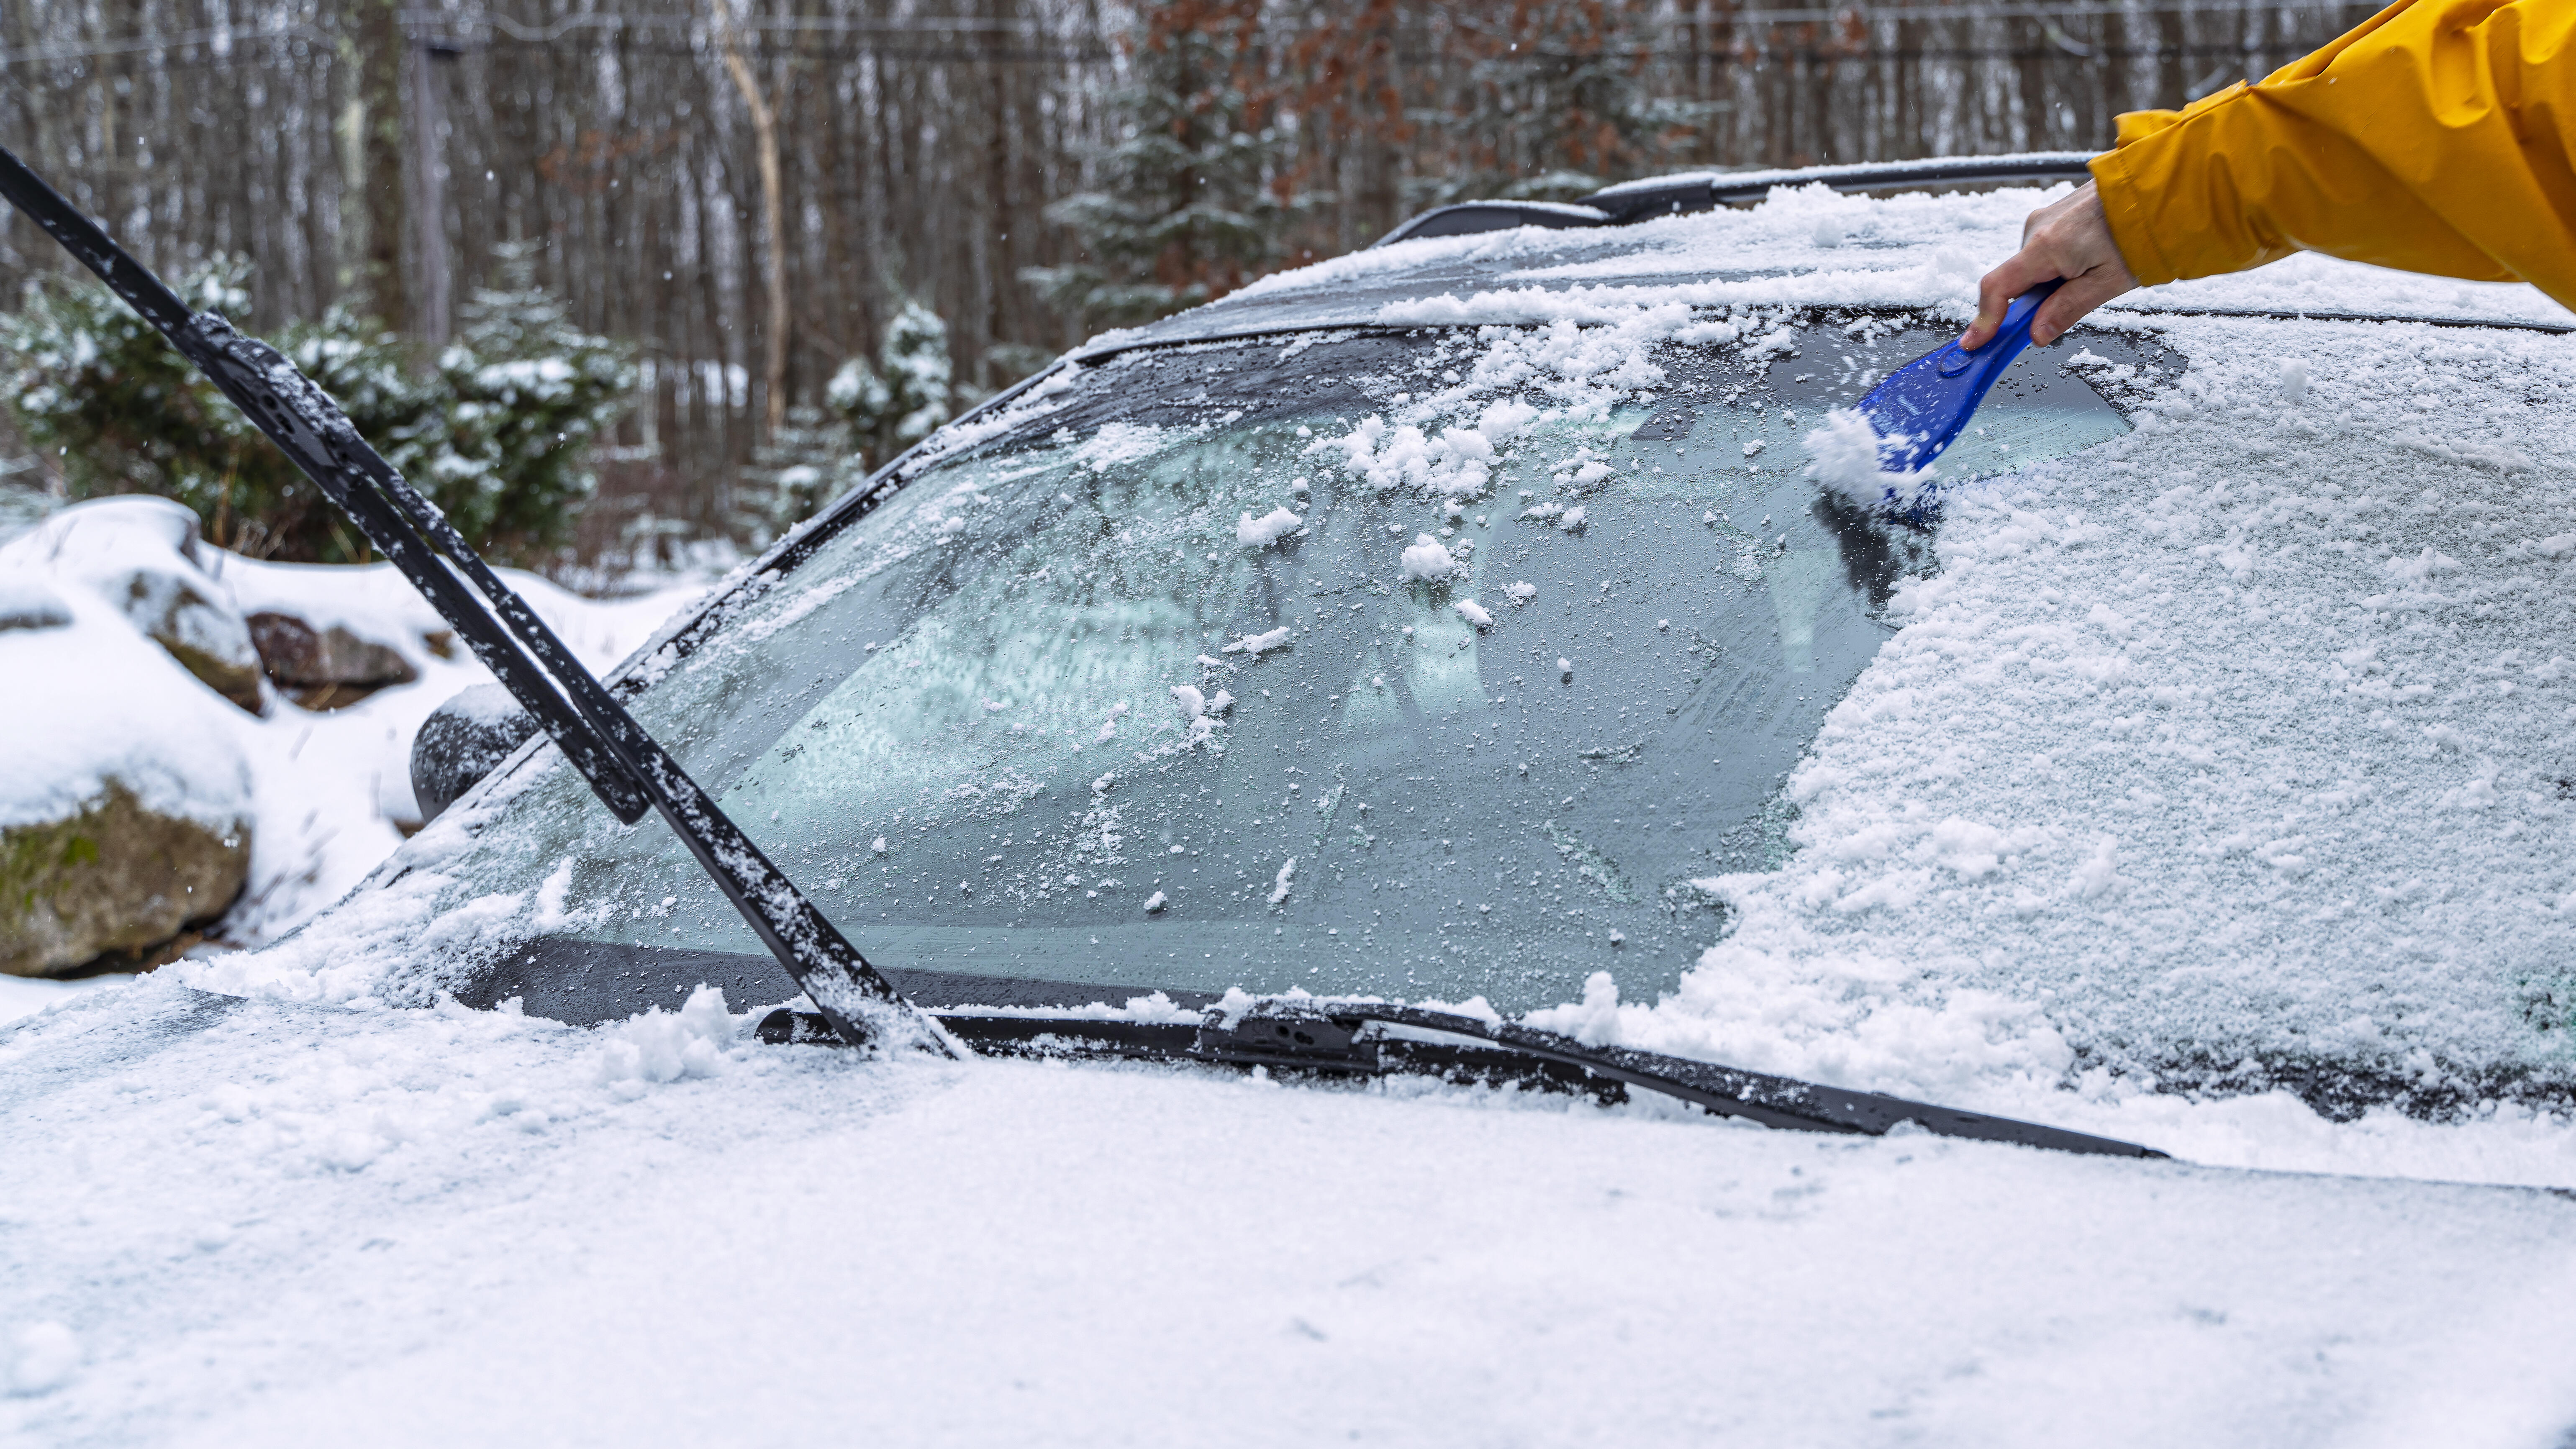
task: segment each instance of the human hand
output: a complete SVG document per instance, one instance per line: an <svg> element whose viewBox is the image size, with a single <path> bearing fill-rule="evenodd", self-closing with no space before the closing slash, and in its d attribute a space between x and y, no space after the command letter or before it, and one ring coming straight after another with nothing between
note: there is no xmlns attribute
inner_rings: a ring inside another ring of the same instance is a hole
<svg viewBox="0 0 2576 1449"><path fill-rule="evenodd" d="M2120 256L2094 182L2089 182L2066 197L2035 211L2026 219L2023 249L1984 276L1980 284L1978 314L1958 345L1971 352L1994 336L2011 301L2035 285L2063 277L2066 283L2041 304L2030 332L2035 345L2048 346L2095 306L2141 285Z"/></svg>

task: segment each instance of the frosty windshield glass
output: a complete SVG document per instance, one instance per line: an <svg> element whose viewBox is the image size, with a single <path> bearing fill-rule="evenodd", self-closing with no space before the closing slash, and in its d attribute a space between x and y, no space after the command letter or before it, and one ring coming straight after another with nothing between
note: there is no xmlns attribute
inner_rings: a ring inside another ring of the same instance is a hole
<svg viewBox="0 0 2576 1449"><path fill-rule="evenodd" d="M1567 998L1603 970L1635 997L1668 988L1723 924L1693 880L1774 863L1785 852L1781 780L1887 631L1875 612L1923 540L1831 505L1801 473L1800 438L1828 407L1940 338L1912 320L1862 317L1724 322L1573 375L1540 331L1340 334L1141 351L1071 375L958 439L878 512L843 531L648 689L635 711L870 958L934 1003L1120 1000L1122 993L1310 990L1531 1007ZM467 856L468 887L532 886L531 942L449 973L467 1000L557 1001L569 976L628 1012L706 977L781 996L761 948L664 827L618 828L548 751ZM1956 455L1960 475L2071 452L2127 427L2058 353L2025 360Z"/></svg>

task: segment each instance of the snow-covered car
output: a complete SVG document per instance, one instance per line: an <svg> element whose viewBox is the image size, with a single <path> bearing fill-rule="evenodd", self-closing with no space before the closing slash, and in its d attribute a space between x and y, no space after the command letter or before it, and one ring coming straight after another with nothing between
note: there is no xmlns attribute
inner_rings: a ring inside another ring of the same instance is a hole
<svg viewBox="0 0 2576 1449"><path fill-rule="evenodd" d="M2065 1125L2204 1164L2564 1185L2576 1181L2576 320L2529 289L2400 277L2303 256L2246 277L2147 289L2020 362L1937 469L1937 508L1898 520L1811 474L1810 439L1892 368L1956 336L1980 274L2076 158L1663 179L1571 209L1492 205L1428 217L1388 245L1266 279L1218 303L1095 340L925 441L723 586L610 676L611 688L803 890L918 1005L1016 1021L1138 1032L1226 1017L1259 1000L1405 1002L1637 1050ZM2084 1422L2140 1442L2271 1442L2331 1422L2398 1441L2543 1442L2576 1417L2557 1384L2576 1299L2559 1197L2080 1161L1899 1131L1879 1140L1714 1131L1640 1096L1611 1119L1574 1097L1364 1078L1374 1090L1281 1093L1257 1079L1057 1060L855 1072L791 1014L795 988L668 828L620 825L542 737L502 762L355 891L296 936L85 999L0 1036L0 1079L67 1133L141 1121L126 1162L56 1147L34 1191L102 1180L146 1190L183 1165L202 1218L279 1254L465 1281L477 1307L433 1338L392 1343L335 1279L277 1305L212 1273L223 1333L356 1342L247 1408L139 1302L108 1319L116 1391L173 1402L240 1436L383 1432L792 1439L812 1402L736 1395L705 1408L692 1374L798 1382L872 1369L852 1391L896 1440L2016 1442ZM161 1282L158 1240L88 1251L45 1218L69 1267L18 1264L45 1304L70 1284ZM286 1194L275 1177L374 1174L375 1189ZM59 1413L114 1438L111 1385Z"/></svg>
<svg viewBox="0 0 2576 1449"><path fill-rule="evenodd" d="M2439 306L2319 266L2200 301L2146 293L2018 365L1938 468L1949 492L1938 527L1892 521L1814 481L1803 440L1883 373L1951 336L1975 263L1952 239L2027 206L2027 194L1862 199L1817 182L1748 213L1711 212L1704 178L1693 214L1668 216L1689 181L1637 188L1667 220L1416 240L1285 275L1140 331L1109 336L936 437L801 532L619 675L635 710L855 942L926 1006L1201 1008L1230 991L1459 1003L1602 1035L1624 1010L1755 1065L1942 1090L1994 1067L2203 1092L2287 1086L2327 1112L2567 1098L2570 973L2566 637L2553 583L2576 535L2557 477L2567 346L2526 295L2442 284ZM618 825L552 750L529 751L394 860L305 950L379 953L401 991L592 1024L720 986L734 1003L780 998L784 977L669 830Z"/></svg>

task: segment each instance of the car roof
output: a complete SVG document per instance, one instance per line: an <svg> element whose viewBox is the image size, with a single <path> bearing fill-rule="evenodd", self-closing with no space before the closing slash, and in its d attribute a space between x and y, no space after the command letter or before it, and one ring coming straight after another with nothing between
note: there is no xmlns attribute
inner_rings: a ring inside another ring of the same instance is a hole
<svg viewBox="0 0 2576 1449"><path fill-rule="evenodd" d="M1213 302L1139 327L1099 334L1072 354L1085 362L1138 347L1354 326L1521 324L1598 320L1608 311L1677 304L1700 308L1791 305L1948 309L1964 320L1977 277L2017 246L2023 218L2050 193L2083 177L2086 154L2061 152L1731 173L1703 172L1625 182L1570 204L1488 200L1435 209L1408 220L1377 246L1267 277ZM2528 285L2416 276L2303 253L2249 273L2143 288L2105 309L2110 317L2165 313L2324 317L2576 331L2576 316Z"/></svg>

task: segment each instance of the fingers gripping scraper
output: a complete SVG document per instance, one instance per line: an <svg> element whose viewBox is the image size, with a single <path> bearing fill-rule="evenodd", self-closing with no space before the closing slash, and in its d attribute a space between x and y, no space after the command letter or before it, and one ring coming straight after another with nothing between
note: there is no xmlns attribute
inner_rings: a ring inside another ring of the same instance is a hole
<svg viewBox="0 0 2576 1449"><path fill-rule="evenodd" d="M1955 340L1893 372L1857 405L1879 437L1879 470L1905 476L1927 466L1951 446L2000 377L2031 342L2031 326L2040 304L2063 283L2053 280L2028 290L2009 303L1997 334L1974 352L1962 350ZM1920 508L1922 499L1907 500L1893 486L1887 490L1887 501L1909 511Z"/></svg>

